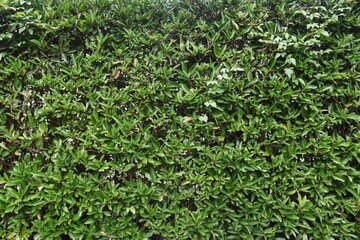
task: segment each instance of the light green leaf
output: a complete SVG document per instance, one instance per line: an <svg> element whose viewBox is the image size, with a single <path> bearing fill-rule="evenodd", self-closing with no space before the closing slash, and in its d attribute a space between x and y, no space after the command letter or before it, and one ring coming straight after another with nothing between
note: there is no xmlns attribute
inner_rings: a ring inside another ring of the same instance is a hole
<svg viewBox="0 0 360 240"><path fill-rule="evenodd" d="M360 116L355 114L349 114L345 117L347 117L347 119L351 119L356 121L360 121Z"/></svg>
<svg viewBox="0 0 360 240"><path fill-rule="evenodd" d="M291 77L292 76L294 72L292 68L287 68L285 69L285 73L290 79Z"/></svg>
<svg viewBox="0 0 360 240"><path fill-rule="evenodd" d="M123 171L126 172L130 170L131 168L135 166L135 164L131 163L129 164L128 164L124 167Z"/></svg>
<svg viewBox="0 0 360 240"><path fill-rule="evenodd" d="M327 37L330 36L328 32L326 30L322 30L321 33L323 35Z"/></svg>
<svg viewBox="0 0 360 240"><path fill-rule="evenodd" d="M208 120L207 114L206 116L205 114L199 117L199 121L205 122L205 124Z"/></svg>
<svg viewBox="0 0 360 240"><path fill-rule="evenodd" d="M290 59L287 59L287 63L288 62L294 65L295 67L296 65L296 59L292 58L288 58Z"/></svg>
<svg viewBox="0 0 360 240"><path fill-rule="evenodd" d="M132 207L127 207L126 210L127 213L131 212L131 213L135 214L136 210L135 210L134 206L130 206Z"/></svg>
<svg viewBox="0 0 360 240"><path fill-rule="evenodd" d="M207 107L210 106L211 106L215 108L216 106L217 108L217 105L215 101L211 100L208 101L203 104Z"/></svg>
<svg viewBox="0 0 360 240"><path fill-rule="evenodd" d="M46 123L42 122L44 123L42 123L39 125L39 129L41 133L46 133L48 130L48 125L47 127Z"/></svg>

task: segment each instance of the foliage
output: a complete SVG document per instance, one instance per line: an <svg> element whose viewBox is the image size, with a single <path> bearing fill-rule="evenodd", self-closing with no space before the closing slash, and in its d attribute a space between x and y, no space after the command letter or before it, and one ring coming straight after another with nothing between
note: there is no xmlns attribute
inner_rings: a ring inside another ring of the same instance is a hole
<svg viewBox="0 0 360 240"><path fill-rule="evenodd" d="M357 239L359 231L360 192L359 71L360 55L359 4L354 1L324 0L275 1L225 0L204 1L196 0L167 1L163 0L52 0L38 1L0 0L0 239L113 239L117 238L160 239Z"/></svg>

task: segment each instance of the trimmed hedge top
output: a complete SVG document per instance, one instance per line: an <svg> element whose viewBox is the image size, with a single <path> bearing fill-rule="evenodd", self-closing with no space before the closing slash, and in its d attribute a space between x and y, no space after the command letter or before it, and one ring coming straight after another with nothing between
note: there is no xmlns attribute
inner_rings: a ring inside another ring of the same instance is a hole
<svg viewBox="0 0 360 240"><path fill-rule="evenodd" d="M157 0L58 0L35 1L1 0L0 5L0 238L7 239L231 239L357 239L359 231L360 193L360 114L360 42L359 2L338 0L277 0L271 1L229 0L225 1L175 0L171 1Z"/></svg>

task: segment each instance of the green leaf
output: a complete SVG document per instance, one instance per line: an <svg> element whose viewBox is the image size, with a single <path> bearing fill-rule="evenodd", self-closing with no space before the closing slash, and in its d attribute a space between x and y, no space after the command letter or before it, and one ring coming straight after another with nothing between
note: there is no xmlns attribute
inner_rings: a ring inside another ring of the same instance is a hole
<svg viewBox="0 0 360 240"><path fill-rule="evenodd" d="M207 115L203 114L205 115L201 115L199 118L199 121L205 122L205 124L208 120L208 119Z"/></svg>
<svg viewBox="0 0 360 240"><path fill-rule="evenodd" d="M127 207L126 209L126 213L129 213L130 212L134 214L136 213L136 211L134 207L135 206L130 206L132 207Z"/></svg>
<svg viewBox="0 0 360 240"><path fill-rule="evenodd" d="M348 119L354 120L358 122L360 122L360 115L352 114L347 114L346 117Z"/></svg>
<svg viewBox="0 0 360 240"><path fill-rule="evenodd" d="M123 171L126 172L128 171L136 165L132 163L129 163L131 164L127 164L124 168Z"/></svg>
<svg viewBox="0 0 360 240"><path fill-rule="evenodd" d="M286 68L285 70L285 74L289 77L287 78L291 78L293 76L294 72L292 68Z"/></svg>
<svg viewBox="0 0 360 240"><path fill-rule="evenodd" d="M323 35L327 37L329 37L330 36L328 32L326 30L322 30L321 33Z"/></svg>
<svg viewBox="0 0 360 240"><path fill-rule="evenodd" d="M44 123L42 123L39 125L39 129L42 134L47 133L48 129L48 125L47 127L46 123L42 122Z"/></svg>
<svg viewBox="0 0 360 240"><path fill-rule="evenodd" d="M295 66L296 66L296 60L293 58L288 58L287 61L288 62Z"/></svg>
<svg viewBox="0 0 360 240"><path fill-rule="evenodd" d="M215 101L211 100L208 101L203 104L207 107L211 106L215 108L217 107L217 105Z"/></svg>
<svg viewBox="0 0 360 240"><path fill-rule="evenodd" d="M91 218L87 220L83 223L86 225L94 224L96 221L95 219Z"/></svg>
<svg viewBox="0 0 360 240"><path fill-rule="evenodd" d="M82 211L79 210L73 217L72 219L73 221L77 221L81 218L82 214Z"/></svg>
<svg viewBox="0 0 360 240"><path fill-rule="evenodd" d="M239 30L239 28L238 24L234 21L232 19L231 23L233 27L235 30Z"/></svg>

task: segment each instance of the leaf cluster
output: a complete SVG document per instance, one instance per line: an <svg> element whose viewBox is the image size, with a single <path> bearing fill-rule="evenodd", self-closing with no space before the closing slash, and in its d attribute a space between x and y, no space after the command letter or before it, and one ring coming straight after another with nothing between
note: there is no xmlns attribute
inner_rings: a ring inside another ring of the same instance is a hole
<svg viewBox="0 0 360 240"><path fill-rule="evenodd" d="M360 206L360 131L360 57L359 4L355 1L321 0L278 1L222 0L207 1L193 0L170 1L156 0L47 0L43 1L17 0L0 0L0 239L118 239L358 239Z"/></svg>

